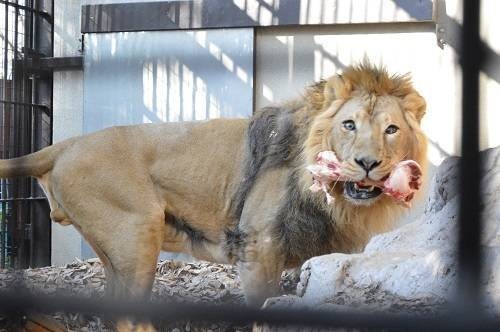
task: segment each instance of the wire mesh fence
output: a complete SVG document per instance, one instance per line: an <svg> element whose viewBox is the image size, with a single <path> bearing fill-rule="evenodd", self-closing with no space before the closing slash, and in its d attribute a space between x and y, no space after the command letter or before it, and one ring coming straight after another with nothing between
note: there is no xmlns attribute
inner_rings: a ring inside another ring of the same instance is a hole
<svg viewBox="0 0 500 332"><path fill-rule="evenodd" d="M42 55L39 51L41 43L41 31L37 31L40 21L50 19L46 12L42 12L40 8L47 1L17 0L15 1L0 1L0 36L1 40L0 77L0 154L3 159L12 158L33 152L51 143L51 121L50 104L37 102L40 96L39 86L41 82L51 82L50 73L42 73L33 71L28 64L31 58ZM37 225L34 221L39 219L41 205L46 204L43 200L33 200L33 198L43 196L34 179L0 179L0 268L9 267L23 268L29 266L40 265L41 261L33 253L39 250L33 250L35 242L32 225ZM50 230L46 223L39 223L45 226L45 234ZM42 247L40 253L46 251ZM47 261L49 256L41 260Z"/></svg>

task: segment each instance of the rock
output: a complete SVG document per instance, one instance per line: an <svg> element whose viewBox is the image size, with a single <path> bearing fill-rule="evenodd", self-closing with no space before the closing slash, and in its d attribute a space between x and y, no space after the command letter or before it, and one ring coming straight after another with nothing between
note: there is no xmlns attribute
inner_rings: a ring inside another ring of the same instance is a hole
<svg viewBox="0 0 500 332"><path fill-rule="evenodd" d="M375 236L367 245L361 254L333 254L312 258L303 265L297 290L297 296L269 299L265 306L312 306L316 308L334 305L346 308L363 308L371 310L421 312L438 311L454 294L457 272L457 265L455 261L455 249L457 244L459 191L458 182L458 158L452 157L444 161L437 171L433 179L423 215L416 220L391 232ZM482 152L482 165L484 165L484 175L481 183L484 223L482 241L484 260L484 276L482 280L486 293L484 304L488 311L500 315L500 204L498 200L500 196L500 147Z"/></svg>

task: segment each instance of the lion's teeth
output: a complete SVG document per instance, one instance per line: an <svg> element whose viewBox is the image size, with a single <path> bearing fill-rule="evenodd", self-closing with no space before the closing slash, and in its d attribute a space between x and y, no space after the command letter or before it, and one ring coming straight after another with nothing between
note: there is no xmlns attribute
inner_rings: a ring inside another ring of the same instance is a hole
<svg viewBox="0 0 500 332"><path fill-rule="evenodd" d="M360 192L370 192L374 190L375 186L372 186L374 185L367 187L369 186L365 187L361 187L356 183L354 183L354 186L355 190L359 191Z"/></svg>

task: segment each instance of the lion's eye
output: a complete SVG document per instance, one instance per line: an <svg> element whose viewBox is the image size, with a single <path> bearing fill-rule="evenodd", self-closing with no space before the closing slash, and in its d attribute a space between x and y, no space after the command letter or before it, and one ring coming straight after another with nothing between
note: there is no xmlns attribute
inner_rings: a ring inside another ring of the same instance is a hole
<svg viewBox="0 0 500 332"><path fill-rule="evenodd" d="M353 120L347 120L342 122L343 128L349 131L352 131L356 129L356 126Z"/></svg>
<svg viewBox="0 0 500 332"><path fill-rule="evenodd" d="M390 135L396 133L399 129L400 128L395 125L391 125L386 128L385 133Z"/></svg>

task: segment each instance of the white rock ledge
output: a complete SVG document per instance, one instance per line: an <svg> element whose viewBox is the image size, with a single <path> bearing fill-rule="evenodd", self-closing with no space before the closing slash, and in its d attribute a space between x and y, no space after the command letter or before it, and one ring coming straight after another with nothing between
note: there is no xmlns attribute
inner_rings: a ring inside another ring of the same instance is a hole
<svg viewBox="0 0 500 332"><path fill-rule="evenodd" d="M366 308L376 310L388 310L400 308L407 311L424 312L435 311L454 296L457 267L454 259L457 233L457 213L459 201L457 182L457 168L458 158L448 158L441 165L433 178L424 214L416 220L391 232L376 236L370 241L363 252L358 254L333 254L312 258L303 265L296 296L288 296L270 299L266 302L266 306L295 306L349 308ZM487 294L484 300L485 307L492 313L500 314L500 147L482 152L485 175L482 182L484 210L484 224L482 241L484 257L484 276L482 281Z"/></svg>

